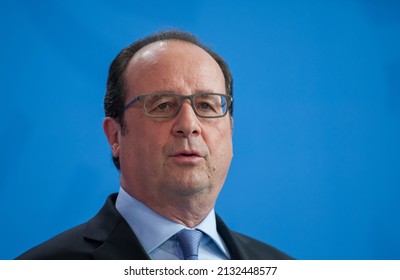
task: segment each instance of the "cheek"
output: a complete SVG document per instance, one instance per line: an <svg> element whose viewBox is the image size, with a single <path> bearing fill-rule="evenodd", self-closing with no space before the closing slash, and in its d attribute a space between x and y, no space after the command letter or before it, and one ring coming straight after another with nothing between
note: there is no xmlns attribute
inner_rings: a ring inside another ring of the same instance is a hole
<svg viewBox="0 0 400 280"><path fill-rule="evenodd" d="M147 126L147 128L138 130L138 131L133 138L129 148L134 149L136 155L139 155L142 162L138 164L147 164L152 161L156 161L160 159L164 155L164 151L166 143L168 143L168 131L166 128L157 126Z"/></svg>
<svg viewBox="0 0 400 280"><path fill-rule="evenodd" d="M125 141L123 147L121 147L121 154L120 158L121 164L121 171L124 171L125 176L132 176L136 178L140 178L141 176L150 177L154 175L153 173L158 171L163 162L162 154L163 154L161 141L157 137L143 133L137 133ZM127 137L128 135L124 136Z"/></svg>
<svg viewBox="0 0 400 280"><path fill-rule="evenodd" d="M149 152L156 150L160 146L162 141L161 141L160 136L153 132L155 131L148 130L140 130L130 137L130 138L127 142L126 148L130 150L136 154L152 154Z"/></svg>
<svg viewBox="0 0 400 280"><path fill-rule="evenodd" d="M232 145L232 139L227 137L221 141L220 149L221 153L220 154L220 158L224 165L228 165L229 166L232 159L233 152Z"/></svg>
<svg viewBox="0 0 400 280"><path fill-rule="evenodd" d="M225 126L219 126L215 129L213 134L211 134L209 139L209 143L213 143L211 147L210 148L218 158L218 161L225 161L229 163L232 157L233 150L232 139L232 134L231 127L229 126L223 125Z"/></svg>

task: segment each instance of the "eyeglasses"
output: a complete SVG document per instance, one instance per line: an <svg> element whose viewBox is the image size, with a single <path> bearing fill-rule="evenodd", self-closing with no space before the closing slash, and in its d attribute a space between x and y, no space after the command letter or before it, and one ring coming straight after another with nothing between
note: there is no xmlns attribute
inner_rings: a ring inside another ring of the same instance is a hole
<svg viewBox="0 0 400 280"><path fill-rule="evenodd" d="M126 110L136 102L141 101L146 115L155 118L171 118L176 116L181 108L182 102L185 99L189 99L192 107L196 115L203 118L219 118L225 116L231 109L233 98L231 95L212 93L203 93L191 95L183 95L171 93L156 93L154 94L147 94L138 96L124 106L122 112Z"/></svg>

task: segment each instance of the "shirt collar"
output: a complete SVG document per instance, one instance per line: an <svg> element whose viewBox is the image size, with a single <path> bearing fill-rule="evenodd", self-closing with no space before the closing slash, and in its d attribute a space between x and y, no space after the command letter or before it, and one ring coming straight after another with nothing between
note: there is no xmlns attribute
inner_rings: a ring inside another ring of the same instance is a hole
<svg viewBox="0 0 400 280"><path fill-rule="evenodd" d="M163 217L149 208L144 204L131 196L121 187L116 202L116 207L119 212L127 222L138 238L141 242L145 250L149 254L182 229L186 227ZM199 225L195 227L208 235L223 252L228 255L222 240L217 231L215 213L214 208Z"/></svg>

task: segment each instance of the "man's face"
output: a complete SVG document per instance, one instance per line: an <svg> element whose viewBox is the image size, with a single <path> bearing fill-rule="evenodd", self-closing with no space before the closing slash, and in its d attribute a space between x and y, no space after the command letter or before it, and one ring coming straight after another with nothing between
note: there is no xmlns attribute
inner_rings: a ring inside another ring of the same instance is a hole
<svg viewBox="0 0 400 280"><path fill-rule="evenodd" d="M124 112L125 134L119 131L118 136L119 148L114 151L114 156L119 156L121 171L121 183L125 190L151 208L156 209L161 206L188 197L198 197L204 199L213 206L227 175L232 156L232 138L231 131L232 121L229 114L221 118L212 119L200 118L195 115L189 100L185 99L176 117L164 119L151 118L144 113L141 101L137 102ZM219 66L211 56L199 47L185 42L171 40L153 43L140 50L131 60L126 71L126 103L139 95L163 92L167 92L188 95L205 92L216 93L225 93L225 82L223 74Z"/></svg>

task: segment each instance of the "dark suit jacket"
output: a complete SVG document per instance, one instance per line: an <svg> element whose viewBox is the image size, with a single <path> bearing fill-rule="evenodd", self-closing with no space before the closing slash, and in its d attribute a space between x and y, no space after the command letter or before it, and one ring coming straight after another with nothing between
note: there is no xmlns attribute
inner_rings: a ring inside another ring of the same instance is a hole
<svg viewBox="0 0 400 280"><path fill-rule="evenodd" d="M95 217L85 223L66 231L55 237L31 249L18 257L17 259L72 260L88 260L92 259L113 260L145 260L150 258L145 251L140 242L127 223L119 213L115 207L115 202L117 193L109 196L105 204ZM217 216L217 229L224 241L227 247L232 259L291 259L289 256L270 246L261 242L230 230L226 226L221 219Z"/></svg>

